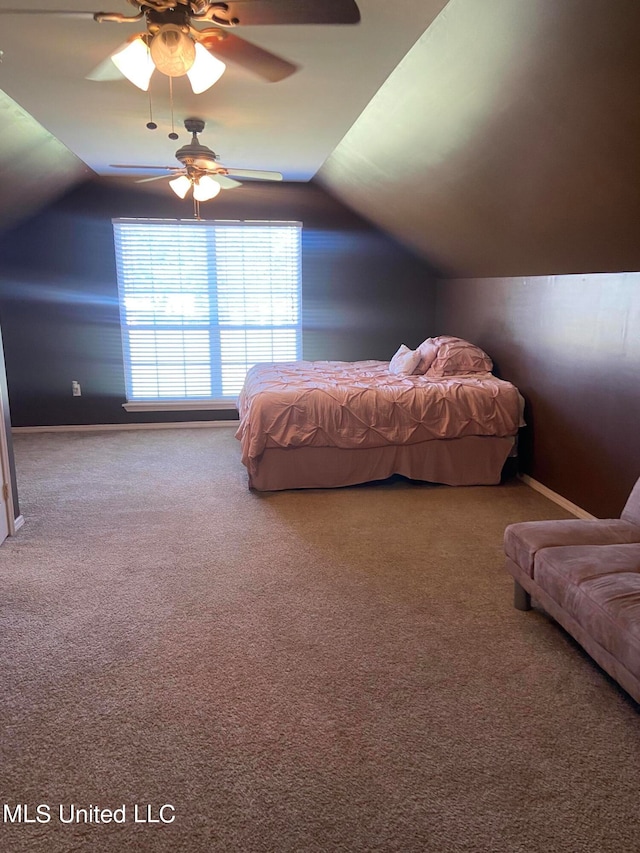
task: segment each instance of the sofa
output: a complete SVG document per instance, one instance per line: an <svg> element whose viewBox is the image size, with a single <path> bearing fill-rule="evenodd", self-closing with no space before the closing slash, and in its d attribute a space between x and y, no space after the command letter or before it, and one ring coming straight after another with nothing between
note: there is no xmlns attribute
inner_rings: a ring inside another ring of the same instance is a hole
<svg viewBox="0 0 640 853"><path fill-rule="evenodd" d="M520 522L509 525L504 532L504 548L507 569L514 578L514 606L520 610L530 610L532 598L575 639L596 662L640 704L640 478L636 483L618 519L576 519Z"/></svg>

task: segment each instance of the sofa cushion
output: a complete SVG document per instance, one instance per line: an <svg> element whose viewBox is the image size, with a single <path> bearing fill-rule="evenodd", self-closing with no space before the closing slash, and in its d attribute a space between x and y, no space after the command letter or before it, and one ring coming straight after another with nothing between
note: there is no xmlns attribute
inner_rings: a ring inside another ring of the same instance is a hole
<svg viewBox="0 0 640 853"><path fill-rule="evenodd" d="M636 677L640 679L640 544L598 546L567 546L546 548L540 551L535 561L534 580L554 601L579 623L589 636L613 656Z"/></svg>
<svg viewBox="0 0 640 853"><path fill-rule="evenodd" d="M518 565L521 569L532 577L534 562L537 552L544 548L569 545L610 545L628 543L640 543L640 526L621 519L596 519L592 520L572 519L520 522L509 525L504 532L504 548L506 555Z"/></svg>

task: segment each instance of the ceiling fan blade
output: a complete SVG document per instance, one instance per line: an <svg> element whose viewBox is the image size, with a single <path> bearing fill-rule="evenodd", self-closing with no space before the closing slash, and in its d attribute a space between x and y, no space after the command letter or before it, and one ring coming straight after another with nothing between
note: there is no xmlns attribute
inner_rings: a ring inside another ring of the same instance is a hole
<svg viewBox="0 0 640 853"><path fill-rule="evenodd" d="M297 71L299 67L284 59L220 28L210 28L199 31L198 41L215 56L224 61L228 60L271 82L277 82L284 79Z"/></svg>
<svg viewBox="0 0 640 853"><path fill-rule="evenodd" d="M94 20L95 11L74 11L38 9L0 9L0 15L42 15Z"/></svg>
<svg viewBox="0 0 640 853"><path fill-rule="evenodd" d="M238 181L236 181L229 177L225 175L219 174L212 174L211 177L219 184L222 189L230 189L238 187L243 185Z"/></svg>
<svg viewBox="0 0 640 853"><path fill-rule="evenodd" d="M320 24L357 24L360 20L360 13L355 0L259 0L228 0L224 14L225 20L237 19L239 25L251 26L258 25Z"/></svg>
<svg viewBox="0 0 640 853"><path fill-rule="evenodd" d="M176 171L183 171L183 167L173 166L159 166L151 165L129 164L109 164L110 168L128 169L145 170L158 170L175 172Z"/></svg>
<svg viewBox="0 0 640 853"><path fill-rule="evenodd" d="M154 182L155 181L163 180L175 177L175 173L168 173L170 174L159 175L151 177L145 178L136 179L136 183Z"/></svg>
<svg viewBox="0 0 640 853"><path fill-rule="evenodd" d="M283 177L281 173L273 171L255 170L224 166L227 172L235 176L251 179L282 181Z"/></svg>

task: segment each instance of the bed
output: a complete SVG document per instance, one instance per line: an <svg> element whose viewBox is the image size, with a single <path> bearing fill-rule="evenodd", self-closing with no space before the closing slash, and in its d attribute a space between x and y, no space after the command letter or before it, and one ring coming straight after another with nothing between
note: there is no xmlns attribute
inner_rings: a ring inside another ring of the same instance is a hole
<svg viewBox="0 0 640 853"><path fill-rule="evenodd" d="M523 414L524 402L516 386L493 375L491 359L484 351L467 341L450 335L427 339L414 350L402 344L390 361L306 361L255 365L248 372L238 400L239 424L236 435L241 444L242 461L248 471L249 487L261 491L301 488L332 488L386 479L397 473L414 480L455 485L493 485L499 483L505 461L516 452L518 430L524 425Z"/></svg>

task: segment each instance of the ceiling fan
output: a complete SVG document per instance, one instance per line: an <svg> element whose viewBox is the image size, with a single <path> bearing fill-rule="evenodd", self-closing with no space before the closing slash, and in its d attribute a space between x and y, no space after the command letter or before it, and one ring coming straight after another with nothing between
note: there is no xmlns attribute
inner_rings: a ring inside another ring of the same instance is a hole
<svg viewBox="0 0 640 853"><path fill-rule="evenodd" d="M215 0L127 0L139 11L130 17L119 12L86 12L38 9L1 9L0 14L27 15L53 15L89 19L99 22L131 23L145 20L147 31L131 37L109 57L121 73L143 90L147 90L152 73L156 68L170 77L188 75L194 92L199 93L210 87L224 72L224 59L232 61L270 82L282 80L294 73L299 67L228 31L239 26L306 24L357 24L360 20L360 13L355 0L230 0L226 3ZM112 64L107 60L87 76L91 79L109 79L108 67ZM201 29L193 25L202 21L214 25Z"/></svg>
<svg viewBox="0 0 640 853"><path fill-rule="evenodd" d="M168 174L137 179L138 183L169 179L170 188L181 198L185 198L191 189L193 194L195 215L199 217L199 203L213 199L223 189L231 189L241 186L241 182L234 179L231 175L252 179L275 181L280 181L284 178L280 172L245 169L221 165L217 154L198 140L198 134L204 130L205 122L197 118L187 118L184 123L186 130L193 135L191 141L177 150L175 156L182 166L162 166L119 164L111 164L112 168L127 169L151 169L162 170Z"/></svg>

